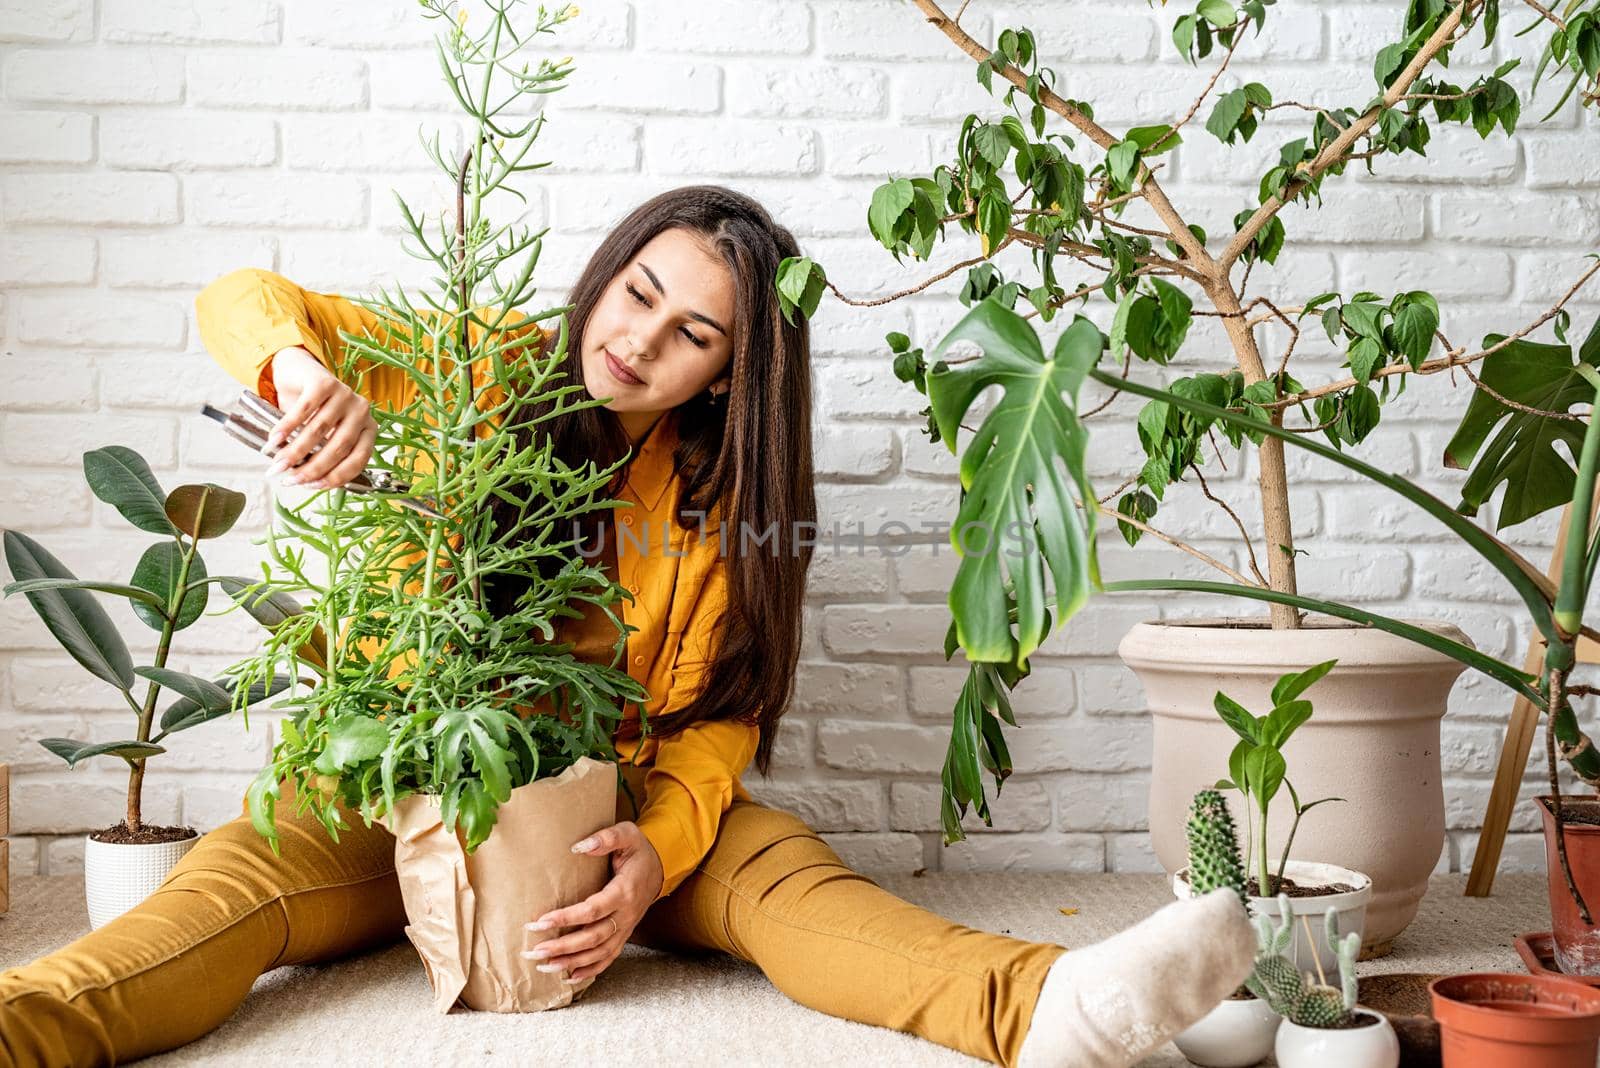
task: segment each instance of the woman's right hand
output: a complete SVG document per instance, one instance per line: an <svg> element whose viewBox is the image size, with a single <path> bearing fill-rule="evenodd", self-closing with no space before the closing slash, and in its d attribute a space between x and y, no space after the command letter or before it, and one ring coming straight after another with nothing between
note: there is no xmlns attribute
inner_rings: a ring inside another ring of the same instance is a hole
<svg viewBox="0 0 1600 1068"><path fill-rule="evenodd" d="M306 349L297 345L276 352L272 362L273 381L285 416L269 432L266 448L275 460L268 477L290 470L286 483L316 489L339 487L363 472L373 452L377 428L368 400L343 383ZM309 455L319 443L324 447Z"/></svg>

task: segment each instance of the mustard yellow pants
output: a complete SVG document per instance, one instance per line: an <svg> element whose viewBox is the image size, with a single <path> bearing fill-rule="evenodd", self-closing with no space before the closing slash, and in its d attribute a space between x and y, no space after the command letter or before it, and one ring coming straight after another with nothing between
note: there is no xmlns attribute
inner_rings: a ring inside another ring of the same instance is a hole
<svg viewBox="0 0 1600 1068"><path fill-rule="evenodd" d="M155 894L137 908L55 953L0 975L0 1066L113 1064L183 1045L221 1025L242 1002L258 975L280 966L325 961L394 943L403 937L404 916L393 866L393 839L382 827L353 826L336 845L314 820L296 820L287 804L280 807L281 858L242 817L204 836ZM754 964L794 1001L830 1015L904 1031L998 1064L1015 1065L1045 973L1064 947L1015 939L962 926L901 900L850 868L800 818L742 799L726 813L713 848L693 874L650 909L630 940L647 947L682 952L723 952Z"/></svg>

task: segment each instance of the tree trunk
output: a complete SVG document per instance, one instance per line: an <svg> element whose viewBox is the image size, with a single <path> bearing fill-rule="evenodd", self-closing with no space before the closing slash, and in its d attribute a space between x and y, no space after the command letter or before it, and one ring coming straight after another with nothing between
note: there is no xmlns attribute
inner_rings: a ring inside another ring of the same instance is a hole
<svg viewBox="0 0 1600 1068"><path fill-rule="evenodd" d="M1294 547L1283 441L1268 436L1258 447L1260 490L1270 588L1278 593L1297 594ZM1247 384L1268 378L1252 329L1248 326L1231 283L1224 280L1210 295L1233 345L1238 365ZM1300 625L1299 611L1290 605L1272 604L1271 622L1274 629L1298 629ZM1282 425L1282 410L1274 410L1270 416L1274 425Z"/></svg>

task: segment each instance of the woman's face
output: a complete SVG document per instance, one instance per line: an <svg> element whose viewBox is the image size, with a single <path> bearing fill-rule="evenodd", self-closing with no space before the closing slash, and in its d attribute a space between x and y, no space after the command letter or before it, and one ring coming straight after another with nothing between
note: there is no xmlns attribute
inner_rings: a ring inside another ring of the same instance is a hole
<svg viewBox="0 0 1600 1068"><path fill-rule="evenodd" d="M630 438L638 442L661 415L709 388L724 396L729 384L735 294L732 274L724 261L698 235L683 229L667 229L649 241L606 287L589 318L580 347L587 393L617 414Z"/></svg>

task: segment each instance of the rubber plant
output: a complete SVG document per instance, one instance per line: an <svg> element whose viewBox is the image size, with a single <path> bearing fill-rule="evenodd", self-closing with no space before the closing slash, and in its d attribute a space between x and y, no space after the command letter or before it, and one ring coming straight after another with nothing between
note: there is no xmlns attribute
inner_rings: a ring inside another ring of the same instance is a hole
<svg viewBox="0 0 1600 1068"><path fill-rule="evenodd" d="M399 410L373 409L379 427L373 468L397 475L443 516L339 489L318 492L297 505L278 502L261 579L229 581L226 588L270 630L261 650L233 669L251 682L308 669L315 684L283 703L290 713L270 761L249 788L247 806L257 828L276 843L274 818L282 781L293 780L299 800L336 838L346 809L371 822L411 793L438 795L445 826L459 832L469 852L486 840L513 788L563 771L583 757L616 760L611 737L624 701L644 701L648 694L617 665L625 651L625 629L612 607L627 593L578 552L576 518L621 502L598 496L624 461L604 469L563 464L541 426L552 414L600 403L573 397L583 386L567 383L564 307L525 314L544 231L490 220L485 206L492 194L521 197L509 181L544 164L526 162L545 119L527 118L533 98L559 89L571 68L568 60L521 63L518 52L577 13L538 8L530 31L519 35L510 16L518 0L489 4L488 25L475 34L454 2L423 0L424 14L446 21L437 58L468 119L469 145L460 159L449 158L435 139L427 148L456 189L454 218L426 219L400 201L411 251L435 269L433 288L412 294L397 285L361 302L378 315L379 329L364 335L342 333L346 382L379 365L406 376L412 400ZM578 616L581 602L599 606L619 629L611 664L580 661L556 637L558 619ZM505 574L529 580L510 612L490 613L485 589ZM495 502L511 502L524 518L520 528L494 522Z"/></svg>
<svg viewBox="0 0 1600 1068"><path fill-rule="evenodd" d="M949 535L960 560L950 590L946 658L963 653L969 674L956 700L941 803L945 843L966 837L959 821L969 805L991 823L985 772L998 790L1012 767L1002 724L1015 725L1007 694L1029 672L1029 655L1101 585L1094 548L1098 519L1111 518L1129 543L1153 536L1220 570L1228 582L1116 584L1116 589L1231 591L1267 603L1274 629L1298 628L1303 611L1328 609L1299 595L1285 451L1321 435L1340 462L1380 424L1384 404L1413 378L1460 372L1480 388L1445 461L1473 468L1461 508L1469 514L1501 484L1511 483L1498 518L1505 528L1571 500L1576 471L1548 442L1580 439L1586 418L1568 409L1588 400L1593 340L1575 355L1565 341L1568 302L1600 269L1592 263L1548 311L1511 334L1489 336L1480 349L1452 344L1442 330L1439 302L1416 282L1391 294L1319 292L1291 305L1247 292L1253 267L1275 262L1292 237L1285 208L1320 206L1354 163L1376 173L1391 156L1425 154L1437 125L1464 125L1482 138L1515 135L1524 98L1509 80L1517 60L1459 82L1447 76L1451 58L1496 40L1504 9L1523 11L1544 43L1530 93L1548 77L1565 83L1553 113L1575 93L1584 108L1600 99L1600 1L1411 0L1393 5L1397 35L1372 58L1373 95L1343 106L1284 99L1259 81L1229 85L1222 76L1235 55L1275 12L1276 0L1204 0L1176 5L1170 43L1188 62L1215 64L1199 95L1170 122L1115 131L1095 119L1095 102L1062 97L1029 28L1004 28L992 47L978 40L937 0L911 0L930 26L975 63L976 78L1006 109L999 119L968 114L954 132L954 157L925 175L895 177L875 189L866 215L869 232L897 258L927 259L944 239L972 241L977 253L901 291L867 300L847 296L810 257L785 260L774 279L786 314L812 314L829 291L847 306L883 306L965 271L959 300L973 310L929 352L899 331L886 338L896 376L927 396L928 436L957 453L957 428L975 426L959 451L961 498ZM1548 681L1459 648L1471 665L1520 690L1541 689L1580 776L1592 783L1600 757L1583 747L1562 695L1578 603L1592 573L1581 558L1559 594L1496 539L1430 496L1428 505L1472 547L1491 556L1526 598L1553 657ZM1300 125L1260 176L1256 199L1215 236L1190 221L1162 184L1163 155L1197 135L1238 147L1260 135L1273 111ZM1249 561L1242 572L1153 525L1173 484L1192 481L1238 530ZM1098 493L1088 480L1088 426L1107 406L1135 401L1142 467L1121 485ZM1237 512L1207 485L1206 468L1226 463L1218 436L1233 450L1254 450L1264 547L1258 552ZM1343 360L1338 377L1314 385L1294 377L1294 352L1313 316ZM1226 339L1227 358L1178 376L1193 322L1216 318ZM1135 363L1159 368L1169 389L1154 392L1131 381ZM1027 254L1025 269L1008 279L997 257L1012 247ZM1560 344L1539 346L1526 337L1552 321ZM1068 319L1048 351L1034 327ZM1419 488L1374 471L1379 482L1421 501ZM1265 352L1259 331L1270 324L1283 341L1281 353ZM1110 335L1076 311L1099 304ZM1079 397L1089 379L1110 391L1104 400ZM1440 641L1412 627L1403 633L1435 648Z"/></svg>
<svg viewBox="0 0 1600 1068"><path fill-rule="evenodd" d="M201 542L223 536L234 526L245 504L244 495L215 484L186 484L166 493L144 458L130 447L111 445L84 453L82 463L87 483L96 497L114 507L135 529L161 537L144 551L127 582L78 578L39 542L17 530L4 531L4 552L13 580L4 587L4 596L23 595L64 650L87 671L113 688L126 704L135 723L125 736L105 742L63 737L42 738L40 745L73 767L90 758L107 757L123 760L128 769L126 810L120 834L129 839L175 833L175 828L147 828L141 807L147 761L164 753L167 738L268 698L290 685L286 675L246 683L233 672L212 680L167 667L176 634L195 624L206 608L212 583L199 550ZM94 594L106 594L126 600L137 620L159 634L151 664L135 667L130 647ZM164 689L176 698L157 714Z"/></svg>

